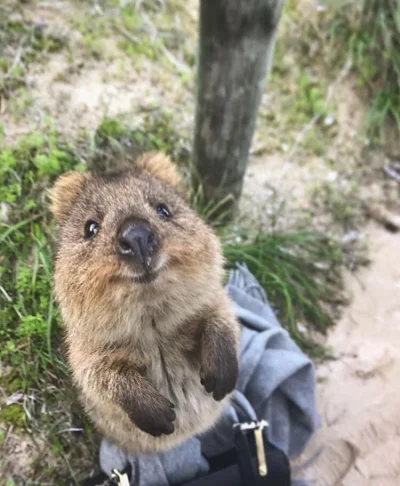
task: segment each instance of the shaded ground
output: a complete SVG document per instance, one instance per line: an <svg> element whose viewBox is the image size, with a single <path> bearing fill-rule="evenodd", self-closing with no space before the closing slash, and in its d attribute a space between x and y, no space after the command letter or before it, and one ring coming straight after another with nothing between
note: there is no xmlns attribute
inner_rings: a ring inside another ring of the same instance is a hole
<svg viewBox="0 0 400 486"><path fill-rule="evenodd" d="M317 464L317 477L324 479L326 485L398 485L400 464L391 460L400 449L396 381L398 362L400 310L399 236L390 234L380 227L366 226L371 202L389 208L396 214L399 208L399 184L384 176L383 166L400 155L400 149L395 146L388 151L370 149L363 130L366 106L347 61L327 71L316 62L321 47L317 38L302 39L316 58L305 58L299 48L303 25L307 18L318 20L313 2L289 2L281 26L274 67L262 105L237 225L241 227L272 229L292 229L301 223L321 229L346 244L350 265L369 240L372 265L355 278L349 275L347 287L353 301L327 339L335 359L319 366L319 396L326 425L315 445L328 444L327 452ZM5 0L0 6L0 18L7 20L4 32L13 32L13 38L0 43L3 75L0 85L1 144L5 147L17 142L24 134L57 132L78 147L84 137L93 137L96 129L106 117L121 116L134 126L146 127L148 113L166 112L169 125L179 136L182 147L189 148L193 129L197 10L197 1L89 2L60 1L54 2ZM21 395L19 390L4 389L1 398L1 418L0 439L0 484L55 484L48 478L57 477L56 484L77 484L79 478L89 473L96 460L96 438L82 421L79 410L69 410L69 388L51 406L42 396ZM44 422L51 424L52 448L48 448L48 432L40 432ZM20 408L40 419L20 421ZM52 384L45 382L43 395L51 393ZM1 219L5 218L8 205L2 205ZM9 369L0 368L1 376L7 376ZM391 449L393 457L384 453ZM391 461L384 467L386 457Z"/></svg>

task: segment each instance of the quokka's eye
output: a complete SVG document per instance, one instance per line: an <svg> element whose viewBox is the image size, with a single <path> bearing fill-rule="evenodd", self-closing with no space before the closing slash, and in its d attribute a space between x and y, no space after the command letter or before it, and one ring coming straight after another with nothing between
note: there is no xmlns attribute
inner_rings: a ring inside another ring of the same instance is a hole
<svg viewBox="0 0 400 486"><path fill-rule="evenodd" d="M164 203L159 203L161 204L158 204L156 209L159 216L164 219L167 219L171 217L171 214L168 208Z"/></svg>
<svg viewBox="0 0 400 486"><path fill-rule="evenodd" d="M86 239L90 239L97 235L100 229L100 226L98 222L93 220L90 220L86 222L84 230L84 236Z"/></svg>

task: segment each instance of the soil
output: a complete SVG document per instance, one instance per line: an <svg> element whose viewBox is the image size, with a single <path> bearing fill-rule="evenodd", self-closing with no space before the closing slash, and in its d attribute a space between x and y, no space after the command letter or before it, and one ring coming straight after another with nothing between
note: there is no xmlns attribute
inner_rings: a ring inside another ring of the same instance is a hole
<svg viewBox="0 0 400 486"><path fill-rule="evenodd" d="M333 351L335 358L317 367L319 406L323 421L323 427L299 462L322 451L310 469L304 471L303 476L316 478L319 486L396 486L400 483L400 390L398 383L400 368L400 262L399 258L400 236L392 234L375 225L369 225L367 231L370 241L372 262L369 268L363 270L357 276L349 275L347 279L347 287L352 294L352 301L342 318L330 333L327 342Z"/></svg>

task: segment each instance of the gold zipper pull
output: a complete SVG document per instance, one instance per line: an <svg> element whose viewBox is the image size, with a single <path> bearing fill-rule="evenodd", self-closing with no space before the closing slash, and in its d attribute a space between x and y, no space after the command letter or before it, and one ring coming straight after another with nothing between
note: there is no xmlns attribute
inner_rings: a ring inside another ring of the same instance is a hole
<svg viewBox="0 0 400 486"><path fill-rule="evenodd" d="M118 486L130 486L129 479L128 475L126 473L122 474L121 472L116 469L113 469L112 472L112 479L117 479L117 482Z"/></svg>
<svg viewBox="0 0 400 486"><path fill-rule="evenodd" d="M243 431L249 430L253 430L255 439L257 458L259 475L264 478L268 473L266 458L265 453L263 433L262 434L263 429L269 425L266 420L262 420L259 422L253 422L241 423L235 424L235 427L239 427Z"/></svg>
<svg viewBox="0 0 400 486"><path fill-rule="evenodd" d="M264 444L263 432L264 427L269 423L263 420L257 424L257 428L254 428L254 434L255 440L258 466L259 476L263 477L267 476L268 472Z"/></svg>

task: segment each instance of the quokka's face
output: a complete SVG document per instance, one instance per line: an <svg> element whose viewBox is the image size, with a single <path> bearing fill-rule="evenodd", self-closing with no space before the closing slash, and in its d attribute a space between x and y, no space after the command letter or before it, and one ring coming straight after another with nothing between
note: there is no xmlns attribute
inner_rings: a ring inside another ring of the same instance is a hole
<svg viewBox="0 0 400 486"><path fill-rule="evenodd" d="M155 171L151 165L146 171L146 163L136 169L100 176L84 173L67 173L58 180L52 192L52 209L59 223L58 246L56 265L56 292L67 293L90 306L90 299L95 306L94 289L101 289L109 295L122 287L133 290L145 286L156 289L158 285L165 285L167 275L173 275L175 280L208 271L210 267L221 262L219 243L215 235L192 210L176 191L175 183L171 183L171 178L159 177L159 165Z"/></svg>

